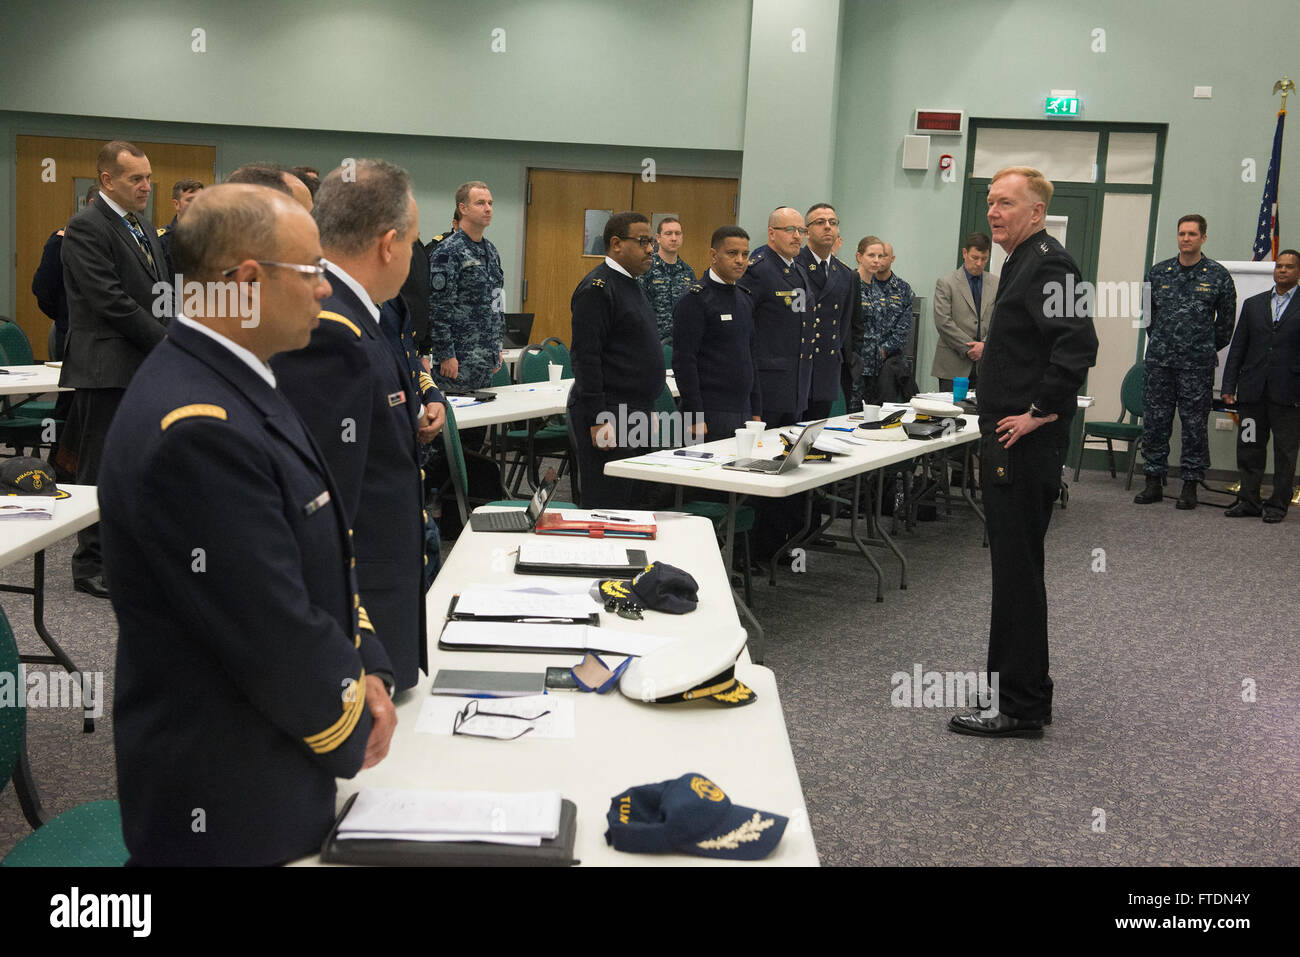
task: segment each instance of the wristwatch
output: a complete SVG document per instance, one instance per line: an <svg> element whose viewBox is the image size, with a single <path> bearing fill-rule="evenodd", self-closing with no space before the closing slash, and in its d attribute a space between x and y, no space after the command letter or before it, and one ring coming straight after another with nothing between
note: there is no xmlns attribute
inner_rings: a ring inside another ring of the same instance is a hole
<svg viewBox="0 0 1300 957"><path fill-rule="evenodd" d="M1036 404L1032 403L1028 411L1032 417L1038 419L1044 419L1049 417L1052 413L1042 410Z"/></svg>

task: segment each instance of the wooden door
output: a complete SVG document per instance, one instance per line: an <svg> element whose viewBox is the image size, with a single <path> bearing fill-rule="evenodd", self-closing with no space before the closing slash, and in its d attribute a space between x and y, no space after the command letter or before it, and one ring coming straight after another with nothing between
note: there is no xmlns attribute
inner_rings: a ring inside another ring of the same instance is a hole
<svg viewBox="0 0 1300 957"><path fill-rule="evenodd" d="M530 339L535 343L554 335L569 345L572 339L570 304L573 292L582 277L602 261L603 255L583 255L585 210L600 209L618 212L632 208L632 176L622 173L576 172L533 169L529 171L529 201L527 209L525 252L525 273L527 294L521 311L535 313Z"/></svg>
<svg viewBox="0 0 1300 957"><path fill-rule="evenodd" d="M643 182L638 175L634 179L633 208L655 221L655 214L671 213L681 219L684 242L678 255L693 268L697 277L704 274L710 264L709 243L713 232L717 227L736 223L737 180L702 177L659 176L654 182ZM751 249L766 241L765 236L758 242L751 240Z"/></svg>
<svg viewBox="0 0 1300 957"><path fill-rule="evenodd" d="M717 226L734 223L738 180L700 177L659 176L656 182L644 183L639 174L562 171L530 169L525 248L526 293L521 311L535 313L532 338L535 343L553 334L569 344L571 337L570 301L574 289L583 276L603 260L603 255L583 255L585 211L599 209L617 212L634 209L652 220L655 213L674 213L683 223L684 243L680 254L700 275L709 267L709 239Z"/></svg>
<svg viewBox="0 0 1300 957"><path fill-rule="evenodd" d="M79 192L75 180L95 181L97 154L105 141L99 140L21 135L17 137L16 218L16 320L26 334L38 361L48 358L48 335L53 322L39 310L30 284L49 235L63 227L76 210ZM151 221L156 228L167 224L174 215L171 199L172 184L181 179L195 179L209 185L215 181L215 147L133 141L148 156L152 171L153 188Z"/></svg>

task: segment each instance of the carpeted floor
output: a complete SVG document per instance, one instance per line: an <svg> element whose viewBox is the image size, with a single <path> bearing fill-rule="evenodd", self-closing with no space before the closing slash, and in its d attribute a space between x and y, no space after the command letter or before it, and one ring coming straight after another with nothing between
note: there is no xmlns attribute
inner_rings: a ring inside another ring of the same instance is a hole
<svg viewBox="0 0 1300 957"><path fill-rule="evenodd" d="M981 671L987 640L989 567L978 520L967 510L900 534L899 543L911 561L911 587L898 591L898 562L881 554L887 577L886 601L877 605L870 566L848 554L809 553L805 573L780 572L777 588L756 582L755 610L769 637L766 664L775 671L814 834L823 864L1276 864L1300 864L1300 601L1300 513L1279 525L1224 518L1219 507L1176 512L1172 500L1146 507L1133 506L1121 480L1090 472L1071 491L1068 510L1056 509L1047 542L1055 717L1043 740L985 741L951 734L943 727L955 708L895 706L894 673ZM115 797L110 713L86 736L77 711L31 710L28 747L48 808L58 812L84 801ZM73 592L67 569L72 543L49 549L47 619L51 631L86 670L102 670L111 697L115 628L109 603ZM0 857L28 832L11 786L0 792ZM5 594L3 602L24 651L36 649L28 598ZM29 583L31 561L0 571L0 581Z"/></svg>

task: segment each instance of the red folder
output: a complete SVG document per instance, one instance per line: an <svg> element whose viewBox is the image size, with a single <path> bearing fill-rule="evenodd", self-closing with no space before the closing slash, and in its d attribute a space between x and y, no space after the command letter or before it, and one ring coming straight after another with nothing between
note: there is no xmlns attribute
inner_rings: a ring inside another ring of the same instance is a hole
<svg viewBox="0 0 1300 957"><path fill-rule="evenodd" d="M607 521L575 521L562 518L555 512L545 512L539 519L534 531L538 534L561 535L573 535L594 538L610 537L652 539L656 537L657 525Z"/></svg>

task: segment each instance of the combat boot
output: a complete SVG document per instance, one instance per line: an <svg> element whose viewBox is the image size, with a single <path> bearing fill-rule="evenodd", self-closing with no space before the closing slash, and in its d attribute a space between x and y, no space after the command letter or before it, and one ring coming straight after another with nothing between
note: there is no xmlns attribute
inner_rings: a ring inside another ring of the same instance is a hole
<svg viewBox="0 0 1300 957"><path fill-rule="evenodd" d="M1144 489L1135 496L1133 500L1135 504L1151 504L1161 501L1163 497L1162 484L1162 476L1147 475Z"/></svg>
<svg viewBox="0 0 1300 957"><path fill-rule="evenodd" d="M1193 481L1184 481L1181 492L1176 504L1176 507L1181 510L1188 510L1196 508L1198 503L1197 498L1197 482Z"/></svg>

